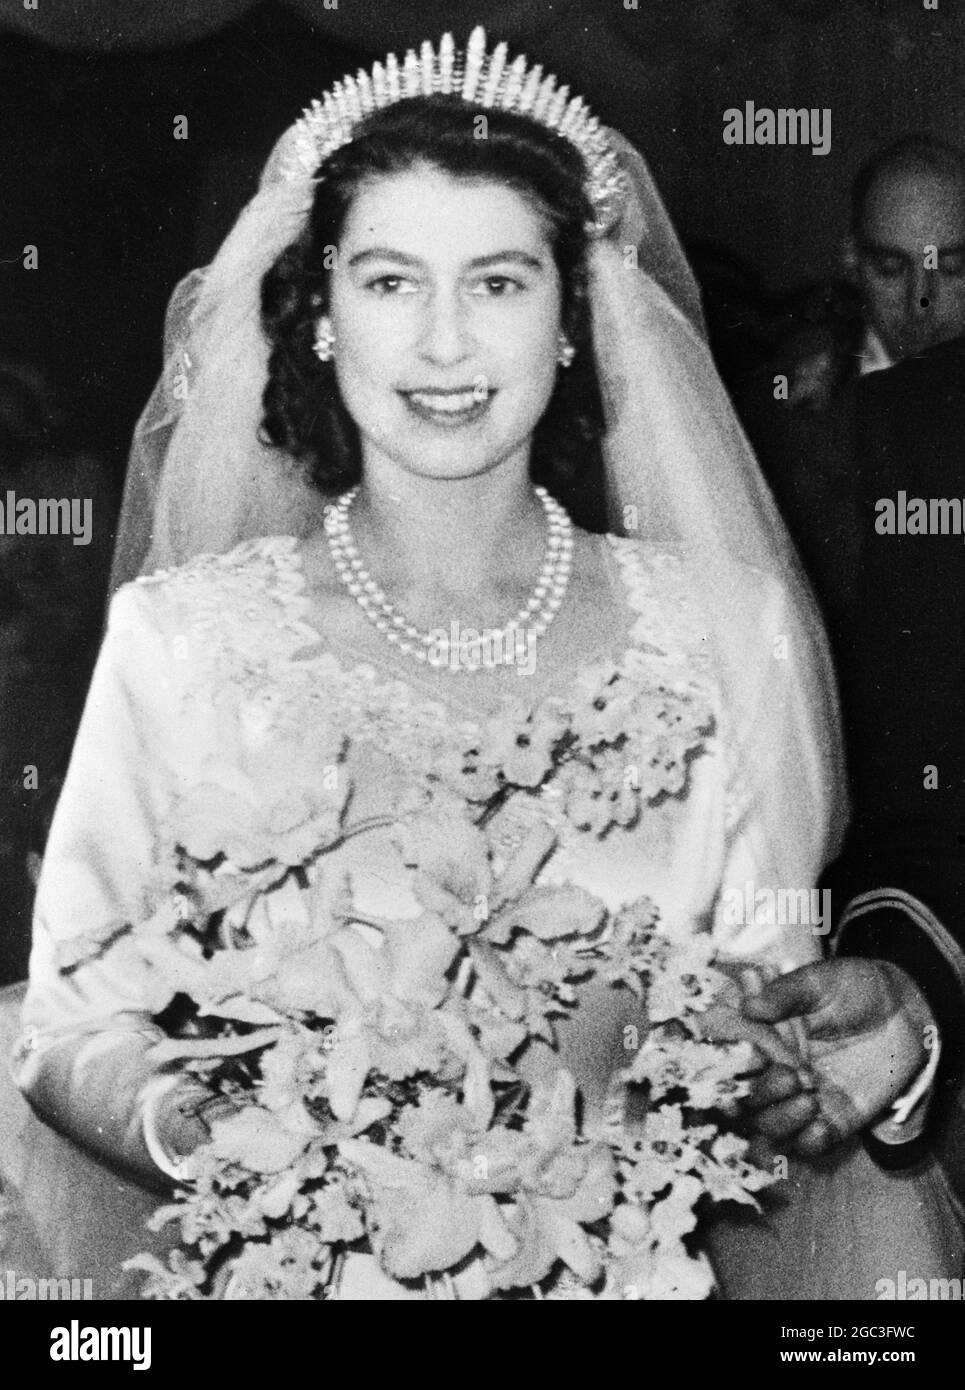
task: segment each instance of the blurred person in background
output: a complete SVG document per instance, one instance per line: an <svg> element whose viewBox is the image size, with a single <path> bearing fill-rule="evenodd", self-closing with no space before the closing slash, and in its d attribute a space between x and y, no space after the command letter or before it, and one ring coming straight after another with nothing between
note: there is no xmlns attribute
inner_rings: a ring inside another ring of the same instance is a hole
<svg viewBox="0 0 965 1390"><path fill-rule="evenodd" d="M877 1026L893 1029L901 1000L919 989L931 1014L932 1029L918 1038L919 1060L929 1059L927 1082L900 1124L885 1122L865 1140L879 1164L912 1173L935 1152L961 1201L965 1190L965 765L960 731L965 684L965 631L959 617L965 574L961 527L917 534L878 528L882 502L903 490L925 498L962 498L961 441L965 432L965 335L860 379L849 392L852 448L851 468L859 490L862 562L858 585L861 619L839 661L853 792L853 819L843 853L824 878L834 907L833 957L768 983L750 1011L770 1023L796 1015L819 1049L845 1041L866 1047ZM829 1126L794 1076L771 1075L759 1086L760 1122L777 1143L803 1144L813 1152L855 1132L864 1116L843 1110ZM870 1095L875 1054L868 1046Z"/></svg>
<svg viewBox="0 0 965 1390"><path fill-rule="evenodd" d="M70 445L68 421L57 404L57 393L43 370L29 363L0 360L0 503L4 508L0 540L0 898L4 905L0 926L0 983L20 977L26 964L33 893L32 872L36 871L85 696L99 638L105 600L116 501L101 460ZM72 535L16 534L12 503L43 498L89 500L92 523L89 544L74 544Z"/></svg>
<svg viewBox="0 0 965 1390"><path fill-rule="evenodd" d="M771 362L749 376L735 394L738 410L818 593L833 641L846 644L857 617L860 524L851 450L852 406L848 389L853 382L965 333L965 162L959 150L928 135L910 135L878 152L860 169L854 181L850 225L842 256L847 282L811 290L813 321L792 333Z"/></svg>
<svg viewBox="0 0 965 1390"><path fill-rule="evenodd" d="M857 364L858 376L879 370L965 333L965 161L958 149L930 137L912 136L891 145L863 166L854 183L852 228L846 243L845 266L860 291L865 313L865 327Z"/></svg>
<svg viewBox="0 0 965 1390"><path fill-rule="evenodd" d="M879 151L860 168L853 182L850 227L842 248L845 282L812 287L802 307L805 324L791 332L769 367L788 376L786 396L767 393L774 402L815 412L830 407L837 393L851 381L965 333L965 160L956 148L928 136L912 134Z"/></svg>

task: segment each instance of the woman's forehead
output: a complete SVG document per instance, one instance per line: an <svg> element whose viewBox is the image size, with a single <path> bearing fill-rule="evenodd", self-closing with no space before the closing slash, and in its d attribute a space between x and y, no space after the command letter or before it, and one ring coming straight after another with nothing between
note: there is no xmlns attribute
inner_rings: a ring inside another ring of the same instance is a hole
<svg viewBox="0 0 965 1390"><path fill-rule="evenodd" d="M490 177L456 177L434 167L421 164L403 172L368 177L352 200L342 231L340 250L345 257L375 248L391 249L424 260L449 260L456 252L467 261L511 249L538 256L550 250L548 222L531 199L507 184Z"/></svg>

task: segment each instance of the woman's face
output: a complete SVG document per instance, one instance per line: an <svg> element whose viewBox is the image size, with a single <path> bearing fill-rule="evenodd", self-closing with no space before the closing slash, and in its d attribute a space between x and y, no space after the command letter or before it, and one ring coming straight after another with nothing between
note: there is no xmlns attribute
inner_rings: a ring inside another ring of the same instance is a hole
<svg viewBox="0 0 965 1390"><path fill-rule="evenodd" d="M510 461L527 464L531 434L547 405L555 383L561 310L561 285L544 219L517 191L492 180L456 180L426 164L402 173L374 178L358 190L346 219L331 280L329 318L335 337L335 367L342 397L361 434L364 464L385 463L423 477L469 477Z"/></svg>

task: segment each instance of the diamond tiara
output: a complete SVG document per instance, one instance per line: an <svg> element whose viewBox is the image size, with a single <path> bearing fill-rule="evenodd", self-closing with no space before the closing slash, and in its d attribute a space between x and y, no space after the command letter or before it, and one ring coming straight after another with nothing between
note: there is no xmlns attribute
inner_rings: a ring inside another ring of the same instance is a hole
<svg viewBox="0 0 965 1390"><path fill-rule="evenodd" d="M418 55L410 48L401 64L393 53L373 66L371 74L360 69L356 77L346 76L306 110L292 128L292 136L280 173L288 181L315 176L321 163L336 150L352 141L357 125L372 112L413 97L453 93L474 107L510 112L525 116L566 138L582 155L587 171L585 190L595 213L589 232L601 237L618 221L626 196L626 181L613 148L609 145L597 118L593 117L580 96L574 97L539 65L530 68L523 54L509 64L507 44L503 42L488 54L484 27L474 28L464 52L457 50L452 34L443 35L437 53L430 42L424 42Z"/></svg>

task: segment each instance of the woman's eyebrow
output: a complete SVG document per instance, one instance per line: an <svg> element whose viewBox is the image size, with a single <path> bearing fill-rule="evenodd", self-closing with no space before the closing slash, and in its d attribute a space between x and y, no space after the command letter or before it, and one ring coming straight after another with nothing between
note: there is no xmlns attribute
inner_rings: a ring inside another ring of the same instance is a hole
<svg viewBox="0 0 965 1390"><path fill-rule="evenodd" d="M469 269L478 269L491 264L515 263L530 269L542 270L545 262L537 256L520 250L505 250L474 258L467 263ZM353 268L373 260L386 260L415 268L424 268L424 262L418 258L387 247L372 247L356 253L350 258L348 264Z"/></svg>
<svg viewBox="0 0 965 1390"><path fill-rule="evenodd" d="M417 258L387 247L374 247L358 252L349 259L349 266L354 267L371 260L388 260L416 268L421 267L424 263Z"/></svg>
<svg viewBox="0 0 965 1390"><path fill-rule="evenodd" d="M468 262L469 268L476 269L492 264L512 262L534 270L542 270L544 262L538 257L530 253L518 250L506 250L484 256L475 258Z"/></svg>

